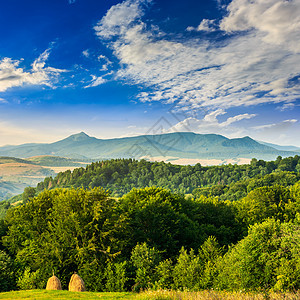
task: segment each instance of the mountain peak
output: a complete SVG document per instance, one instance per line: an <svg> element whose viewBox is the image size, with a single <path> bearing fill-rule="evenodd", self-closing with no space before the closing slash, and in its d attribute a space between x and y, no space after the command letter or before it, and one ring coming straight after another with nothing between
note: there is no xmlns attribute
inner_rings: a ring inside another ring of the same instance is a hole
<svg viewBox="0 0 300 300"><path fill-rule="evenodd" d="M70 138L67 139L71 139L75 141L80 141L85 140L90 138L91 137L84 132L79 132L81 133L74 134L68 137Z"/></svg>

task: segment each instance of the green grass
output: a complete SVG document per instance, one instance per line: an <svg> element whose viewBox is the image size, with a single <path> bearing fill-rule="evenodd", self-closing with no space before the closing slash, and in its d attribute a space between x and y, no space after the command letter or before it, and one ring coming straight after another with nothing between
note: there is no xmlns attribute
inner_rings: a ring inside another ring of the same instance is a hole
<svg viewBox="0 0 300 300"><path fill-rule="evenodd" d="M214 291L210 290L197 292L187 292L165 291L150 291L138 294L132 293L107 293L85 292L54 291L39 290L32 290L28 291L16 291L0 293L0 299L23 300L23 299L38 300L67 300L71 299L80 300L92 300L96 299L105 300L127 300L131 299L136 300L263 300L267 299L272 300L296 300L300 299L300 292L292 293L279 293L261 294L257 293Z"/></svg>
<svg viewBox="0 0 300 300"><path fill-rule="evenodd" d="M103 300L124 299L133 299L137 296L132 293L104 293L84 292L80 292L58 291L36 290L32 290L28 291L16 291L0 293L0 299L5 299L18 300L22 299L39 300L50 300L54 299L61 300L77 299L90 300L99 299Z"/></svg>

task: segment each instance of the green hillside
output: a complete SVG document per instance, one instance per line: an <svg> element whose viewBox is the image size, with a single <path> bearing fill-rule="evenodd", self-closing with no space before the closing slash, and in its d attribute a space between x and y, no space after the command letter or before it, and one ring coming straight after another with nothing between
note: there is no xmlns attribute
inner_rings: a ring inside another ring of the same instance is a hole
<svg viewBox="0 0 300 300"><path fill-rule="evenodd" d="M0 159L0 164L15 163L25 163L23 164L33 163L28 160L20 159L21 158L11 157L1 156Z"/></svg>
<svg viewBox="0 0 300 300"><path fill-rule="evenodd" d="M84 166L87 164L85 163L80 163L77 161L76 160L62 157L46 155L42 155L40 156L36 156L28 158L26 160L38 165L45 166L55 167L66 166L75 166L79 167Z"/></svg>

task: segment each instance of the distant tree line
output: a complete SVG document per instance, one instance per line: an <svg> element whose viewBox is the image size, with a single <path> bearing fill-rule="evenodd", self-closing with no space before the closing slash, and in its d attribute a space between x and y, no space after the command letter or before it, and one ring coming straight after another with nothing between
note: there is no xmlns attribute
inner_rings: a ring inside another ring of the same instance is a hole
<svg viewBox="0 0 300 300"><path fill-rule="evenodd" d="M61 187L66 188L74 187L72 188L82 187L87 188L102 187L111 191L113 196L121 196L131 191L132 188L141 188L153 186L157 186L165 188L177 193L188 194L192 193L197 188L201 188L215 185L226 186L241 180L247 180L256 177L262 177L275 171L287 171L300 173L300 155L295 157L283 158L279 156L275 161L265 162L267 161L252 159L250 164L241 165L201 166L199 163L193 166L189 166L172 165L171 163L157 162L150 162L143 160L138 161L131 159L115 159L93 163L83 168L77 168L73 172L67 171L59 173L55 178L49 177L37 185L37 193L46 189L52 189Z"/></svg>

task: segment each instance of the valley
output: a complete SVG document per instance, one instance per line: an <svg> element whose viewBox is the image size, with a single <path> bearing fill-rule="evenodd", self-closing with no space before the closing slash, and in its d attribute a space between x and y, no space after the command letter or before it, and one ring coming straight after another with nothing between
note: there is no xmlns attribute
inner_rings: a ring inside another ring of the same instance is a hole
<svg viewBox="0 0 300 300"><path fill-rule="evenodd" d="M25 187L30 186L36 186L39 182L43 181L45 177L54 176L58 173L68 170L73 170L80 166L85 166L87 163L68 159L60 157L48 156L38 156L34 157L30 157L26 159L22 159L13 157L0 157L0 201L7 199L15 195L22 193Z"/></svg>

